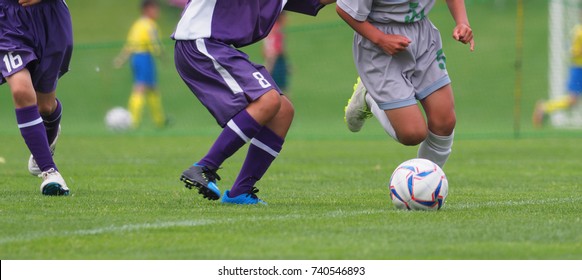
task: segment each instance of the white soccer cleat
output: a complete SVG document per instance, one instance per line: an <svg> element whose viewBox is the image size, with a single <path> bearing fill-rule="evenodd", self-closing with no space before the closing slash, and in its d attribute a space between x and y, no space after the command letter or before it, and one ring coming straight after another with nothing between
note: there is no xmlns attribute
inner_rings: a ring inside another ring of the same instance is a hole
<svg viewBox="0 0 582 280"><path fill-rule="evenodd" d="M31 175L40 177L41 173L41 171L32 154L31 154L29 158L28 165L28 169ZM61 126L59 125L57 133L57 135L53 141L50 145L51 156L52 154L53 156L56 148L56 144L61 131Z"/></svg>
<svg viewBox="0 0 582 280"><path fill-rule="evenodd" d="M69 190L63 178L58 171L52 168L47 171L41 173L41 175L43 182L40 187L41 192L43 195L54 196L63 196L69 195Z"/></svg>
<svg viewBox="0 0 582 280"><path fill-rule="evenodd" d="M349 131L356 132L360 131L364 124L367 119L372 117L372 113L370 108L366 102L365 97L367 91L361 80L359 76L356 83L354 86L354 91L351 97L348 101L348 105L344 108L345 114L345 121L347 124Z"/></svg>

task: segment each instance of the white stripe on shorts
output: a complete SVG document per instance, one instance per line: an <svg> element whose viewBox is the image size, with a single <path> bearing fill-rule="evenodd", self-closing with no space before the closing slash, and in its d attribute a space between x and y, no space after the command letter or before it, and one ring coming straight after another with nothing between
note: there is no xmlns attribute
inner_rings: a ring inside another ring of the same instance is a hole
<svg viewBox="0 0 582 280"><path fill-rule="evenodd" d="M235 122L231 119L231 120L227 122L227 126L232 130L242 139L247 143L250 141L250 138L245 135L243 131L239 128Z"/></svg>
<svg viewBox="0 0 582 280"><path fill-rule="evenodd" d="M276 157L280 154L265 144L258 140L254 138L251 140L251 144L252 144L270 154L274 157Z"/></svg>
<svg viewBox="0 0 582 280"><path fill-rule="evenodd" d="M207 57L212 60L216 71L220 74L231 90L235 94L244 92L240 86L237 82L232 76L223 66L219 64L213 56L209 54L205 44L204 39L196 39L196 45L199 51Z"/></svg>
<svg viewBox="0 0 582 280"><path fill-rule="evenodd" d="M26 123L20 124L18 124L18 128L25 128L29 127L42 123L43 121L41 117L40 117L37 119Z"/></svg>

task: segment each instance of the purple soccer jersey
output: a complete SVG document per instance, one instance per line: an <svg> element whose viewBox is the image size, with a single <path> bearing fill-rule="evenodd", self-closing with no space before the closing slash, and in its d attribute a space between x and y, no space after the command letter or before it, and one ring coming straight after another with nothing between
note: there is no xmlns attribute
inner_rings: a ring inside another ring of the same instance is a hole
<svg viewBox="0 0 582 280"><path fill-rule="evenodd" d="M0 84L5 82L5 78L25 68L30 71L35 90L46 93L54 91L59 78L67 72L72 52L72 30L71 19L68 8L64 0L45 0L37 4L27 7L23 7L15 0L0 0Z"/></svg>
<svg viewBox="0 0 582 280"><path fill-rule="evenodd" d="M254 43L266 37L283 9L309 15L316 15L323 6L318 0L197 0L189 2L184 11L173 36L177 40L193 40L201 38L211 38L238 48Z"/></svg>

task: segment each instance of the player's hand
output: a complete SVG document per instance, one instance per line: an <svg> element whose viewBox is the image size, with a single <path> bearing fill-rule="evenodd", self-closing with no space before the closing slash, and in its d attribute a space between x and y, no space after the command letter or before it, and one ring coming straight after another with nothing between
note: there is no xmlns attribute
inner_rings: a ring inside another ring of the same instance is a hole
<svg viewBox="0 0 582 280"><path fill-rule="evenodd" d="M114 58L113 62L113 66L115 69L119 69L125 64L126 60L124 57L120 56Z"/></svg>
<svg viewBox="0 0 582 280"><path fill-rule="evenodd" d="M387 34L383 35L377 44L381 48L387 53L391 55L394 55L401 51L405 50L409 45L412 41L406 37L401 35Z"/></svg>
<svg viewBox="0 0 582 280"><path fill-rule="evenodd" d="M18 3L24 7L29 6L40 3L43 0L19 0Z"/></svg>
<svg viewBox="0 0 582 280"><path fill-rule="evenodd" d="M129 57L129 53L123 51L118 55L116 56L112 62L115 69L120 69L127 61Z"/></svg>
<svg viewBox="0 0 582 280"><path fill-rule="evenodd" d="M475 46L472 29L469 25L465 24L459 24L454 28L453 33L453 38L458 41L463 43L464 44L469 44L470 46L470 50L473 51Z"/></svg>

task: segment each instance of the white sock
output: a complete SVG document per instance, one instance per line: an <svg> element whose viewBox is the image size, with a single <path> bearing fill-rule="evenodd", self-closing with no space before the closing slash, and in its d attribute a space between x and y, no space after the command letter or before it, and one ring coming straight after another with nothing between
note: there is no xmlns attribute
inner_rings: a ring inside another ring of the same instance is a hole
<svg viewBox="0 0 582 280"><path fill-rule="evenodd" d="M371 109L371 111L376 118L384 129L388 135L389 135L397 141L398 141L395 131L390 122L384 110L380 109L379 107L372 97L368 94L366 94L365 98L368 105Z"/></svg>
<svg viewBox="0 0 582 280"><path fill-rule="evenodd" d="M432 161L442 168L443 168L452 150L451 148L453 143L454 131L448 136L440 136L428 131L428 135L426 139L420 144L418 151L418 157L427 159Z"/></svg>

